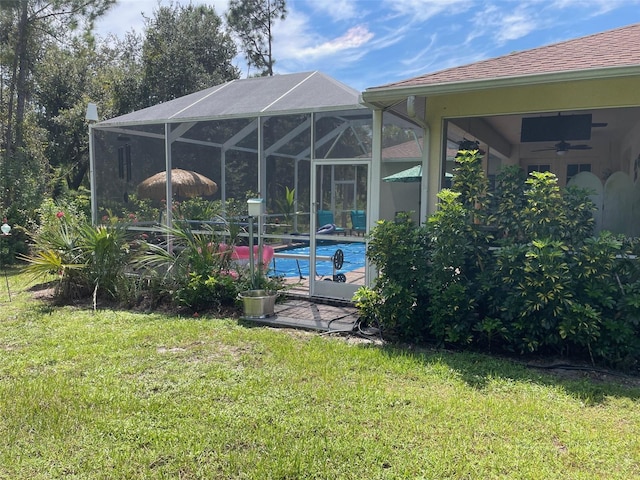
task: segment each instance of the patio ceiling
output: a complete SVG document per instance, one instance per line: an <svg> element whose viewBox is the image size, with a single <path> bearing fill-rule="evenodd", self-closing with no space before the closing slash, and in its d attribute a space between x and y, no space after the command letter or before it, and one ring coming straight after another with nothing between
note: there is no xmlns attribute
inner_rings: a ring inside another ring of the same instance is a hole
<svg viewBox="0 0 640 480"><path fill-rule="evenodd" d="M481 129L478 124L485 123L485 129L491 129L505 141L506 147L500 148L493 147L507 156L515 149L519 151L519 156L551 157L555 156L555 152L532 152L538 150L544 146L553 145L554 141L531 142L521 143L521 133L522 119L526 117L547 116L559 113L564 116L583 114L591 114L593 123L602 125L591 128L591 136L589 140L570 142L580 144L587 144L591 146L606 145L610 142L619 142L629 131L630 126L634 125L640 121L640 107L628 107L624 108L616 108L554 112L543 112L490 116L471 118L458 118L450 120L464 131L472 133ZM483 134L475 135L479 140L483 142Z"/></svg>

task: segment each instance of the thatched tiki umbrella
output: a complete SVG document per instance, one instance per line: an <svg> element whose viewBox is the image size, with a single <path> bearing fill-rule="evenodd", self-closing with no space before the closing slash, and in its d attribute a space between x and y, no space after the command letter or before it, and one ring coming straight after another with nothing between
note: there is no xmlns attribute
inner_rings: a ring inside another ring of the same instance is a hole
<svg viewBox="0 0 640 480"><path fill-rule="evenodd" d="M218 189L217 184L207 177L196 172L179 169L171 169L171 176L172 192L174 196L190 198L202 196L207 196L215 194ZM156 174L146 179L137 186L138 198L147 198L158 201L166 198L166 183L167 179L166 171Z"/></svg>

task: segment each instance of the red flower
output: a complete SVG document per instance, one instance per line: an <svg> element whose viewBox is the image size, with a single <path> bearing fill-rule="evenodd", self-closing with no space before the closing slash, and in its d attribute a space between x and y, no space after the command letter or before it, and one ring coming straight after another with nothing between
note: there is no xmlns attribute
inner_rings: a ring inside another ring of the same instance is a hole
<svg viewBox="0 0 640 480"><path fill-rule="evenodd" d="M194 316L195 318L199 317L199 313L198 312L194 312L193 314L193 318Z"/></svg>
<svg viewBox="0 0 640 480"><path fill-rule="evenodd" d="M63 211L59 211L56 213L56 217L59 219L62 219L60 218L64 217L64 213Z"/></svg>

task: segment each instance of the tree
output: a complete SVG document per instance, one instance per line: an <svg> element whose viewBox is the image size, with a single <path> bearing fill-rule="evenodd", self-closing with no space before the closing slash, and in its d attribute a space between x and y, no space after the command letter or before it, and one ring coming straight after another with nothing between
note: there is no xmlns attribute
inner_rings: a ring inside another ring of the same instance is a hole
<svg viewBox="0 0 640 480"><path fill-rule="evenodd" d="M147 99L143 98L142 92L144 75L142 60L142 52L144 37L132 31L127 33L123 39L113 37L108 39L101 46L99 54L102 75L101 84L107 87L108 95L103 101L101 107L105 114L115 116L131 112L149 105Z"/></svg>
<svg viewBox="0 0 640 480"><path fill-rule="evenodd" d="M28 82L39 53L38 46L43 44L47 37L63 36L69 30L74 30L83 19L90 28L94 20L105 12L116 0L6 0L0 3L4 17L2 37L4 46L10 53L7 60L11 62L7 108L7 121L4 142L5 149L10 155L12 147L21 148L23 139L22 122L24 118L25 106L30 86Z"/></svg>
<svg viewBox="0 0 640 480"><path fill-rule="evenodd" d="M58 196L64 183L71 190L77 190L87 180L86 175L89 168L87 125L84 117L88 102L98 103L101 116L108 118L130 112L147 105L141 101L142 67L141 61L142 37L130 31L122 40L112 37L99 41L97 47L92 38L74 37L68 45L50 44L35 70L37 84L35 90L35 100L39 106L38 120L48 135L45 152L53 172L53 194Z"/></svg>
<svg viewBox="0 0 640 480"><path fill-rule="evenodd" d="M273 27L275 22L286 18L287 13L285 0L231 0L226 18L229 26L240 41L245 53L249 68L254 67L261 70L260 76L272 76L275 62L272 51L273 33Z"/></svg>
<svg viewBox="0 0 640 480"><path fill-rule="evenodd" d="M34 91L34 98L38 105L38 122L48 137L43 149L54 177L54 195L60 194L61 180L65 180L70 189L77 190L85 176L89 165L88 156L87 125L84 118L87 104L91 101L99 101L104 94L98 84L97 56L92 44L84 42L81 37L73 40L71 46L67 48L56 44L51 44L34 70L37 81Z"/></svg>
<svg viewBox="0 0 640 480"><path fill-rule="evenodd" d="M18 194L19 188L18 177L21 182L26 179L14 175L24 173L22 165L30 162L39 164L41 152L30 151L25 140L25 118L38 108L27 109L36 82L33 77L34 69L48 43L66 37L82 23L89 32L94 20L105 12L116 0L3 0L0 4L0 49L4 53L0 56L2 85L2 102L6 112L2 125L0 151L2 155L3 201L5 205L12 203L24 203Z"/></svg>
<svg viewBox="0 0 640 480"><path fill-rule="evenodd" d="M142 51L143 75L142 94L147 106L179 97L238 77L238 72L232 62L236 54L236 48L230 36L222 28L222 21L213 8L205 5L195 6L194 5L162 7L155 11L153 19L146 19L146 35Z"/></svg>

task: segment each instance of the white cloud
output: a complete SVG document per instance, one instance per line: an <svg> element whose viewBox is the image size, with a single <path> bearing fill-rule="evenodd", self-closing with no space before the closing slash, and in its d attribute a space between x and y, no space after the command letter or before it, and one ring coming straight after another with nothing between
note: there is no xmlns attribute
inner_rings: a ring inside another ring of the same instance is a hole
<svg viewBox="0 0 640 480"><path fill-rule="evenodd" d="M496 38L500 44L501 43L521 38L529 34L536 29L536 24L527 16L525 14L516 12L516 13L510 15L506 15L503 20L501 27L503 27L496 32Z"/></svg>
<svg viewBox="0 0 640 480"><path fill-rule="evenodd" d="M298 59L306 58L311 60L334 55L340 52L361 47L373 38L374 34L369 31L365 25L359 25L350 28L342 35L338 37L320 42L314 45L309 45L290 51L291 56Z"/></svg>
<svg viewBox="0 0 640 480"><path fill-rule="evenodd" d="M586 7L591 11L594 16L600 15L614 10L618 8L632 4L638 4L637 0L590 0L586 2L583 0L556 0L549 3L548 7L558 10L577 7L579 8Z"/></svg>
<svg viewBox="0 0 640 480"><path fill-rule="evenodd" d="M318 13L327 15L335 21L342 21L360 17L361 13L355 0L315 0L315 1L308 2L313 10Z"/></svg>
<svg viewBox="0 0 640 480"><path fill-rule="evenodd" d="M506 9L504 5L488 4L476 12L470 23L474 27L469 30L465 40L465 45L471 45L479 38L484 38L485 42L497 45L502 45L508 42L522 38L541 28L542 18L540 3L535 1L517 3L513 8Z"/></svg>
<svg viewBox="0 0 640 480"><path fill-rule="evenodd" d="M406 66L409 65L415 65L415 64L423 61L422 59L427 56L432 56L433 49L437 39L436 35L431 35L427 44L419 51L415 53L410 57L404 59L399 62Z"/></svg>
<svg viewBox="0 0 640 480"><path fill-rule="evenodd" d="M468 10L476 3L472 0L384 0L384 5L396 15L407 18L410 22L422 22L430 19L440 14L456 15Z"/></svg>
<svg viewBox="0 0 640 480"><path fill-rule="evenodd" d="M285 21L278 23L275 30L274 39L274 55L276 59L276 70L280 71L283 69L291 71L302 68L317 68L317 62L329 58L337 58L336 62L342 61L349 55L356 55L360 57L366 50L366 45L375 37L365 24L353 25L341 34L337 24L322 24L318 19L294 8L295 2ZM321 27L328 27L329 35L322 35L317 29Z"/></svg>

